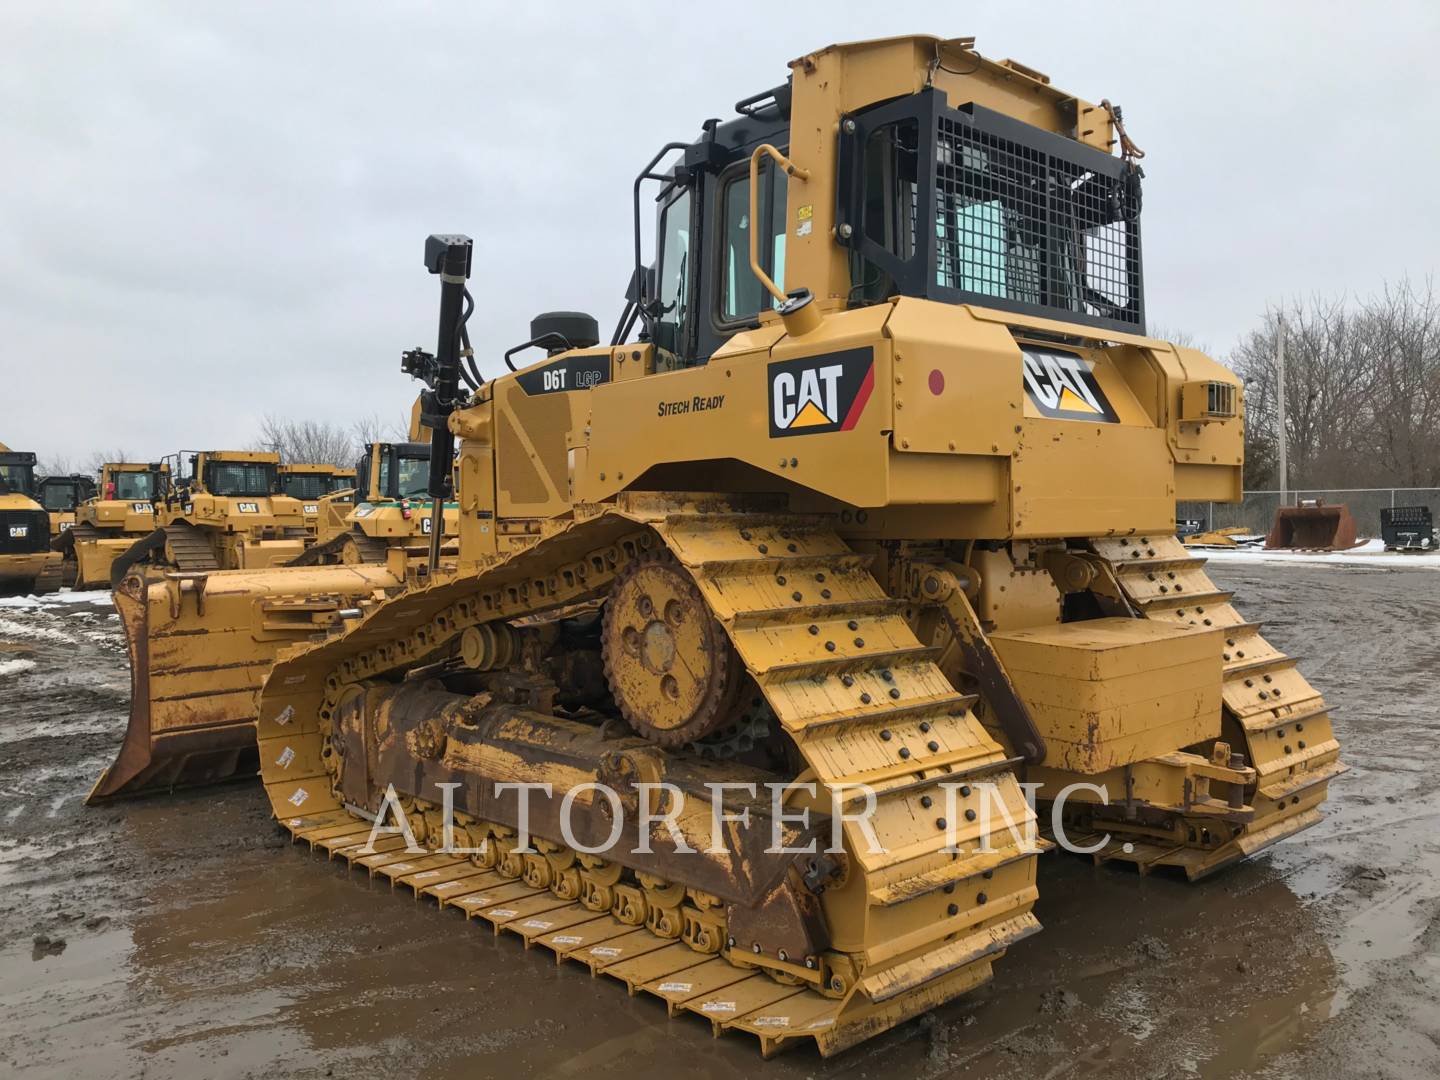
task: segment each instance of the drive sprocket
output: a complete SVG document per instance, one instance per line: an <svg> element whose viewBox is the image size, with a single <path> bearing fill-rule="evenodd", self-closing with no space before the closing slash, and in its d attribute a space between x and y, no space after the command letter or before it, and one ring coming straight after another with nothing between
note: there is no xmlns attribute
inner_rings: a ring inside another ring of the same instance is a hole
<svg viewBox="0 0 1440 1080"><path fill-rule="evenodd" d="M735 721L740 689L747 675L725 631L714 618L693 579L673 557L665 554L642 557L618 580L605 605L602 635L603 668L618 707L637 733L663 746L681 748Z"/></svg>

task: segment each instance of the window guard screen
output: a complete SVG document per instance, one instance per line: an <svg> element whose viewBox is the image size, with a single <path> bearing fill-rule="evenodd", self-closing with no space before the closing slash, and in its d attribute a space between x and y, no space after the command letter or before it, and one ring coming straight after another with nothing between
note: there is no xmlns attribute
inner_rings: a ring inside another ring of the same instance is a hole
<svg viewBox="0 0 1440 1080"><path fill-rule="evenodd" d="M950 110L938 91L931 90L857 114L854 129L842 135L839 223L853 225L847 241L859 258L851 259L857 300L876 300L895 293L976 304L1136 332L1143 331L1139 172L1122 160L976 105Z"/></svg>

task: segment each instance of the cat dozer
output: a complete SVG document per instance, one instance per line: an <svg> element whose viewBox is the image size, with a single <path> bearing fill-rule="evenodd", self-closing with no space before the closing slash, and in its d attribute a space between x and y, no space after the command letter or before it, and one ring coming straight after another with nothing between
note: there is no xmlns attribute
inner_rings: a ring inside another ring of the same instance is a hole
<svg viewBox="0 0 1440 1080"><path fill-rule="evenodd" d="M62 556L50 550L50 515L39 501L35 473L36 455L32 452L14 451L0 442L0 592L24 591L42 594L58 591L62 583Z"/></svg>
<svg viewBox="0 0 1440 1080"><path fill-rule="evenodd" d="M426 382L434 500L458 484L459 555L444 563L437 528L421 576L327 625L325 639L279 652L254 705L262 777L277 817L298 842L666 1002L667 1010L757 1037L764 1053L807 1042L832 1055L984 983L997 962L1045 962L1021 943L1037 931L1035 817L1019 784L1031 784L1053 838L1107 860L1201 877L1314 824L1340 762L1325 702L1174 537L1176 500L1236 501L1241 495L1243 389L1222 365L1144 334L1138 156L1117 108L1064 94L1032 67L980 57L971 39L901 38L829 47L794 60L788 81L738 102L735 116L661 149L635 180L634 267L627 305L607 346L586 339L586 317L537 318L528 342L546 357L486 383L473 363L465 318L506 297L469 297L470 240L432 235L424 259L442 287L437 348L406 353L401 367ZM148 593L150 615L176 607L204 627L180 581ZM220 664L224 647L196 633L170 639L176 649ZM656 192L656 252L642 255L640 196ZM156 626L126 618L133 644Z"/></svg>
<svg viewBox="0 0 1440 1080"><path fill-rule="evenodd" d="M52 548L68 532L75 526L77 511L80 505L95 495L96 488L94 478L87 474L46 475L38 481L37 498L49 516L49 534Z"/></svg>
<svg viewBox="0 0 1440 1080"><path fill-rule="evenodd" d="M434 521L434 508L428 493L431 445L424 442L366 443L364 455L353 472L358 502L321 501L316 544L292 561L290 566L374 563L384 562L391 547L427 548ZM446 541L457 537L459 513L455 502L445 503L443 521Z"/></svg>
<svg viewBox="0 0 1440 1080"><path fill-rule="evenodd" d="M156 528L112 561L111 584L116 587L134 565L148 565L195 573L223 569L257 569L283 565L301 554L312 542L301 501L281 493L279 482L280 455L270 452L234 451L205 451L188 454L190 473L154 504ZM183 455L174 455L177 465Z"/></svg>
<svg viewBox="0 0 1440 1080"><path fill-rule="evenodd" d="M356 469L342 468L329 464L303 463L282 463L278 470L280 493L300 502L306 528L312 538L316 537L322 518L322 501L331 506L348 506L353 503L353 495L356 484Z"/></svg>
<svg viewBox="0 0 1440 1080"><path fill-rule="evenodd" d="M1345 504L1326 504L1322 499L1302 500L1291 506L1279 507L1263 546L1267 549L1294 549L1310 551L1346 550L1357 546L1357 525Z"/></svg>
<svg viewBox="0 0 1440 1080"><path fill-rule="evenodd" d="M108 462L101 465L99 491L77 507L75 525L51 543L63 555L65 581L81 589L108 589L112 586L111 573L113 562L133 547L137 540L150 535L155 529L155 505L169 490L170 468L167 462Z"/></svg>

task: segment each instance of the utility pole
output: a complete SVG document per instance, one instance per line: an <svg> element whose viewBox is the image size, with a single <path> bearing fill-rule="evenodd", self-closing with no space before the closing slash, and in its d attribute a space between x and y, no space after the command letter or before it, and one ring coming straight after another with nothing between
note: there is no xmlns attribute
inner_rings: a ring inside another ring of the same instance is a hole
<svg viewBox="0 0 1440 1080"><path fill-rule="evenodd" d="M1280 506L1288 506L1287 436L1286 419L1285 344L1285 325L1282 313L1277 319L1277 334L1276 357L1278 401L1278 439Z"/></svg>

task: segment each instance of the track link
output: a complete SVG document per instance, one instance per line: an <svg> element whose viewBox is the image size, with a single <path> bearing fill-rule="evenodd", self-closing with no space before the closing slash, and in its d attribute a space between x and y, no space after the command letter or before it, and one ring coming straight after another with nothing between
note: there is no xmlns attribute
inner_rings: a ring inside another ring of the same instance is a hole
<svg viewBox="0 0 1440 1080"><path fill-rule="evenodd" d="M1008 946L1035 932L1035 852L1020 848L1002 818L1024 825L1031 818L1004 750L987 735L969 709L974 699L956 693L874 577L824 520L754 515L606 511L550 535L528 550L476 575L426 587L381 605L325 645L300 649L280 659L262 692L258 732L264 780L277 815L294 838L494 927L665 1000L671 1013L690 1012L709 1020L715 1033L738 1029L758 1036L765 1054L807 1038L828 1056L981 984ZM538 884L455 855L405 852L395 837L364 853L372 824L343 807L325 763L325 738L346 685L435 661L469 625L517 619L603 596L626 564L662 543L688 568L804 762L798 779L834 787L867 784L878 794L872 823L884 851L873 854L847 823L848 875L822 896L833 948L854 962L825 972L819 986L804 965L723 948L715 955L585 905ZM983 837L969 779L993 784L1005 805L996 811L988 851L972 852ZM956 826L947 832L948 782L957 790Z"/></svg>

